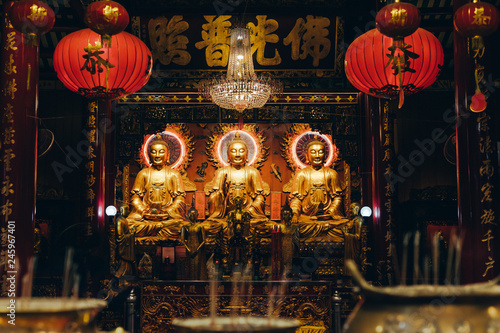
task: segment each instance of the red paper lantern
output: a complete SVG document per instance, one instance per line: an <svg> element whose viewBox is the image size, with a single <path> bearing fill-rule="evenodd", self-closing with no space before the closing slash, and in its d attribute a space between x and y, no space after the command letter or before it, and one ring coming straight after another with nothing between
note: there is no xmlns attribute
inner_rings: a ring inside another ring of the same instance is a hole
<svg viewBox="0 0 500 333"><path fill-rule="evenodd" d="M346 53L345 60L346 75L351 83L358 89L368 94L378 97L394 98L400 94L413 94L431 85L436 79L443 65L444 56L442 47L438 39L431 33L419 27L416 32L404 38L403 45L412 45L405 51L413 54L406 54L398 48L391 59L389 49L392 45L393 39L383 35L375 28L357 38L349 47ZM398 63L402 68L400 75L396 75L393 62L399 59L407 60L407 63ZM407 68L403 68L406 64Z"/></svg>
<svg viewBox="0 0 500 333"><path fill-rule="evenodd" d="M455 12L454 23L455 28L459 33L465 37L486 36L492 34L498 28L500 21L500 15L495 6L485 2L476 2L474 3L470 3L462 6Z"/></svg>
<svg viewBox="0 0 500 333"><path fill-rule="evenodd" d="M83 29L70 34L63 38L56 47L53 58L54 68L59 78L67 88L90 99L101 98L113 99L136 92L146 84L151 74L152 66L152 55L147 46L138 38L126 32L122 32L112 37L113 47L103 47L99 35L89 29Z"/></svg>
<svg viewBox="0 0 500 333"><path fill-rule="evenodd" d="M376 28L383 34L389 37L400 39L410 35L416 31L420 24L420 20L421 20L419 11L417 7L409 3L396 2L385 6L377 13L375 21L376 21Z"/></svg>
<svg viewBox="0 0 500 333"><path fill-rule="evenodd" d="M9 18L12 25L15 29L27 35L29 39L35 41L36 37L44 34L51 30L55 22L55 16L54 12L50 6L43 2L38 0L24 0L20 1L15 1L8 11Z"/></svg>
<svg viewBox="0 0 500 333"><path fill-rule="evenodd" d="M120 33L125 29L129 22L129 15L125 8L120 4L116 2L108 0L101 1L97 1L90 4L87 8L84 20L87 26L95 32L101 35L106 43L110 40L110 36Z"/></svg>

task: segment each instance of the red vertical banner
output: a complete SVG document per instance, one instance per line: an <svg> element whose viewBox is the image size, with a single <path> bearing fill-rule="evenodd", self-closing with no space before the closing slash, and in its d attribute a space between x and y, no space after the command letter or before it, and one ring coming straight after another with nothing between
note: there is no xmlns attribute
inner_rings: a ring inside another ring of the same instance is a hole
<svg viewBox="0 0 500 333"><path fill-rule="evenodd" d="M205 218L205 193L202 191L199 191L195 192L195 207L198 212L198 218L202 220L206 219Z"/></svg>
<svg viewBox="0 0 500 333"><path fill-rule="evenodd" d="M2 279L2 296L21 295L21 278L26 272L29 260L33 256L34 236L34 223L36 192L37 121L38 75L38 46L28 45L25 35L13 28L5 14L2 18L0 92L1 122L0 153L1 186L0 197L0 228L2 235L0 258L0 275ZM7 2L2 13L6 13L12 2ZM6 280L15 275L14 279Z"/></svg>
<svg viewBox="0 0 500 333"><path fill-rule="evenodd" d="M271 192L271 213L270 217L272 221L273 220L279 221L281 218L280 214L281 212L281 192Z"/></svg>
<svg viewBox="0 0 500 333"><path fill-rule="evenodd" d="M86 203L84 207L83 217L86 225L86 236L91 235L94 231L104 234L106 229L106 218L105 211L106 205L114 205L114 190L115 186L114 181L115 176L114 155L114 151L112 145L115 128L111 118L111 103L108 101L93 101L88 103L87 111L85 121L85 134L88 147L83 180L86 193Z"/></svg>
<svg viewBox="0 0 500 333"><path fill-rule="evenodd" d="M100 186L99 175L100 163L99 165L98 134L97 126L98 120L98 103L94 101L87 104L87 112L85 122L85 134L88 141L88 146L87 155L85 163L85 169L83 175L83 181L86 194L86 199L84 207L83 218L85 225L85 230L82 236L86 237L91 235L95 226L97 225L99 190Z"/></svg>

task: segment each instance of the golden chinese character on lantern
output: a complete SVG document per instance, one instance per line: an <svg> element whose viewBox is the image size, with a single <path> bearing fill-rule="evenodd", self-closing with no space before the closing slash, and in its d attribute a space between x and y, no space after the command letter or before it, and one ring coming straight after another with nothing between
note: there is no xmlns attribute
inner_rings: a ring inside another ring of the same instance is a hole
<svg viewBox="0 0 500 333"><path fill-rule="evenodd" d="M88 53L82 56L86 60L80 70L85 70L89 71L92 75L97 73L101 73L105 70L100 66L104 66L107 69L116 67L106 60L101 57L101 54L104 54L104 51L101 51L102 46L100 42L96 42L94 46L87 44L89 45L83 50Z"/></svg>
<svg viewBox="0 0 500 333"><path fill-rule="evenodd" d="M27 17L32 21L42 21L47 15L47 11L45 8L37 6L35 4L30 7L30 13Z"/></svg>
<svg viewBox="0 0 500 333"><path fill-rule="evenodd" d="M107 5L103 8L103 12L104 18L107 22L111 22L116 23L118 20L118 16L122 14L119 12L119 8L110 6L111 5Z"/></svg>
<svg viewBox="0 0 500 333"><path fill-rule="evenodd" d="M484 15L484 7L479 7L474 9L474 14L472 24L479 25L488 25L491 19L491 16L488 16Z"/></svg>
<svg viewBox="0 0 500 333"><path fill-rule="evenodd" d="M393 23L401 25L405 25L406 21L406 18L408 14L406 10L407 9L399 9L395 8L391 10L391 17L389 21L389 23Z"/></svg>
<svg viewBox="0 0 500 333"><path fill-rule="evenodd" d="M274 57L270 58L265 58L265 48L267 43L277 43L279 39L278 35L271 33L278 29L279 25L277 21L273 19L267 19L267 15L256 15L257 25L251 22L247 24L250 30L252 47L251 48L252 54L256 53L256 60L259 65L266 66L277 65L281 63L281 57L276 47L274 50Z"/></svg>
<svg viewBox="0 0 500 333"><path fill-rule="evenodd" d="M229 57L230 39L230 28L231 24L228 20L232 17L229 15L216 16L208 15L210 16L203 16L208 23L202 24L202 41L196 43L195 46L198 49L206 48L205 53L207 65L211 67L216 66L227 66Z"/></svg>
<svg viewBox="0 0 500 333"><path fill-rule="evenodd" d="M293 60L304 60L307 56L311 56L313 59L313 66L315 67L319 66L319 60L323 59L330 53L331 43L327 37L329 33L328 28L330 25L330 20L325 17L308 15L305 20L302 18L297 19L293 29L283 41L284 45L286 46L291 44L291 56Z"/></svg>
<svg viewBox="0 0 500 333"><path fill-rule="evenodd" d="M151 50L154 61L158 60L161 64L166 65L170 64L171 62L178 65L187 65L191 59L190 52L186 51L189 40L185 35L181 35L189 28L189 23L183 20L183 16L175 15L169 20L163 16L155 19L151 19L148 24L149 34L149 38L151 46Z"/></svg>

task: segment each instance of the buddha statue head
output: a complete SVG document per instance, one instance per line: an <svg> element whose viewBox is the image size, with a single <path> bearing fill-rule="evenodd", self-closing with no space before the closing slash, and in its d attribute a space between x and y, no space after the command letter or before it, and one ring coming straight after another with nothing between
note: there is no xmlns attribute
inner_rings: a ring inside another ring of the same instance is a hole
<svg viewBox="0 0 500 333"><path fill-rule="evenodd" d="M239 133L236 132L234 139L229 142L227 153L228 158L228 162L234 167L239 168L243 166L247 163L248 151L246 144L241 138Z"/></svg>
<svg viewBox="0 0 500 333"><path fill-rule="evenodd" d="M350 207L352 215L355 217L359 215L361 206L360 205L358 202L355 202L351 204Z"/></svg>
<svg viewBox="0 0 500 333"><path fill-rule="evenodd" d="M325 144L317 139L316 137L314 140L310 142L307 146L307 163L315 169L319 169L323 167L325 162L326 154Z"/></svg>
<svg viewBox="0 0 500 333"><path fill-rule="evenodd" d="M151 143L149 147L149 159L152 166L157 168L161 168L166 164L169 159L169 152L167 144L162 138L159 133Z"/></svg>

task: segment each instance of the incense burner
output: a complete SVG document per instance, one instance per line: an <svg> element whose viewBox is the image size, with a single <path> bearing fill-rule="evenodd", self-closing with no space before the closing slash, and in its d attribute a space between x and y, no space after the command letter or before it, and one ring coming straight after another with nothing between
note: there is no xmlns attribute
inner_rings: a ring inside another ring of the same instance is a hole
<svg viewBox="0 0 500 333"><path fill-rule="evenodd" d="M259 333L293 333L299 326L299 322L293 319L289 319L272 317L229 316L227 317L218 317L212 318L208 317L200 318L178 319L173 319L173 324L179 333L196 333L205 332L228 333L258 332Z"/></svg>
<svg viewBox="0 0 500 333"><path fill-rule="evenodd" d="M25 333L38 332L55 333L64 332L78 332L91 323L99 311L107 305L105 301L97 299L80 299L58 298L26 298L21 297L9 299L5 298L0 299L0 332L7 332Z"/></svg>
<svg viewBox="0 0 500 333"><path fill-rule="evenodd" d="M349 266L354 277L361 288L364 299L359 302L344 325L344 333L364 332L369 333L410 333L414 332L431 333L472 333L493 333L500 332L500 286L496 285L497 281L463 286L447 285L426 285L383 287L374 287L368 284L354 266L350 262Z"/></svg>

